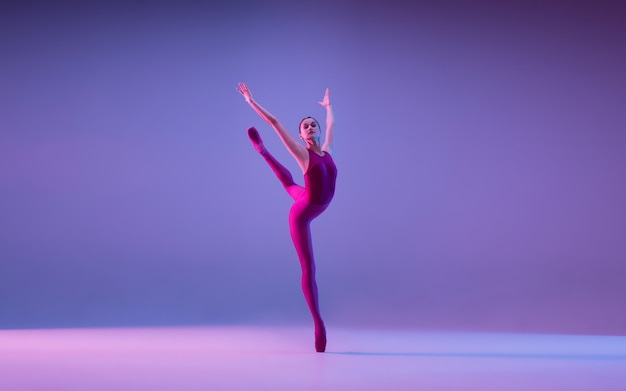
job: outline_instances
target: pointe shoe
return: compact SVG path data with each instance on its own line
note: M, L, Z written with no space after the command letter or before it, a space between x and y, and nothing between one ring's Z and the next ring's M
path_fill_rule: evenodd
M260 153L264 152L265 150L262 140L258 132L255 127L251 127L247 129L247 132L248 136L252 143L255 150Z
M323 326L320 330L316 330L315 335L315 346L316 352L325 352L327 341L326 336L326 332L324 327Z

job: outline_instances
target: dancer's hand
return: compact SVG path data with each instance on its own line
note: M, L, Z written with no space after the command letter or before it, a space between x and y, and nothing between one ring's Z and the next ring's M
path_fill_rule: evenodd
M329 94L329 90L327 87L325 93L323 100L319 102L318 102L322 107L327 108L330 106Z
M236 88L238 92L242 94L247 102L248 102L249 104L252 99L251 94L247 87L245 83L239 82L239 84L237 88Z

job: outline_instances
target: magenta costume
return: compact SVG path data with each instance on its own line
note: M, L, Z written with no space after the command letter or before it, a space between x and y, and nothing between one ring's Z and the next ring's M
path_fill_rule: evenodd
M326 209L334 196L337 170L332 158L327 151L322 157L309 149L309 165L304 175L304 187L297 185L288 169L278 162L264 147L256 129L248 128L248 134L255 147L267 162L275 174L294 201L289 213L289 224L291 237L301 265L302 273L302 289L310 311L313 317L315 328L315 347L318 352L325 352L326 338L325 328L319 309L317 287L315 276L315 265L310 230L310 222Z

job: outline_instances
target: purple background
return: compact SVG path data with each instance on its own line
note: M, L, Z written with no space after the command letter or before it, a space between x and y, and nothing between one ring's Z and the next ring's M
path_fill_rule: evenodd
M317 103L328 86L336 115L336 162L340 171L335 201L313 225L322 310L329 325L439 329L626 334L626 257L626 103L626 8L622 2L495 1L353 1L166 3L124 5L2 4L0 21L0 328L249 323L308 323L310 319L299 286L299 265L289 238L287 220L290 199L246 138L245 128L257 125L269 149L300 179L297 166L267 125L248 107L235 89L237 81L247 82L255 98L295 133L300 118L310 114L323 121L324 111Z

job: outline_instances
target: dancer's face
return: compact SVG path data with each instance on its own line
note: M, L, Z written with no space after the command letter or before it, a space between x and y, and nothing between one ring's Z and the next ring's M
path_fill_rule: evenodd
M300 137L304 140L319 140L320 132L319 125L315 119L311 118L306 118L301 122L300 127Z

